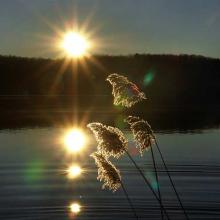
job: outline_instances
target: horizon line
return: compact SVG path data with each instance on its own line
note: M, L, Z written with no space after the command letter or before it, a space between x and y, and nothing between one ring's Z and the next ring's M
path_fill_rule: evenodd
M84 56L78 60L82 60L91 57L126 57L145 56L174 56L178 57L185 56L198 57L208 59L220 60L220 57L204 56L206 55L196 54L187 54L183 53L177 54L173 53L131 53L127 54L92 54L88 56ZM8 57L21 58L32 59L36 59L55 60L59 60L68 59L77 60L77 58L71 58L63 56L64 57L51 57L29 56L25 56L10 54L0 54L0 57Z

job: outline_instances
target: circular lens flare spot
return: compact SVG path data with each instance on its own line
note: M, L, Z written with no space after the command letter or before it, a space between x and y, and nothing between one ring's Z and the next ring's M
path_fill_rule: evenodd
M77 214L78 213L81 211L81 207L80 204L76 203L72 203L71 205L70 203L70 209L71 213Z
M71 130L70 130L65 137L64 140L66 146L68 151L71 152L78 152L82 149L85 144L86 140L86 138L82 131L75 129Z
M82 35L80 33L74 32L69 32L64 35L62 46L63 48L70 57L80 57L84 56L89 48L89 43L87 39Z
M67 175L69 179L73 179L77 177L82 173L82 169L77 165L72 165L68 168L67 173Z

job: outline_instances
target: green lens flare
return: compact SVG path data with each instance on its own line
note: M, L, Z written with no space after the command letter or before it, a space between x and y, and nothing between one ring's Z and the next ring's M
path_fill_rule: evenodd
M124 116L123 115L119 115L115 120L115 126L121 129L124 129L126 125L124 121Z
M155 76L155 72L153 71L149 71L149 72L145 74L143 84L145 85L143 86L148 86L153 80Z
M154 173L150 171L146 171L145 174L151 185L154 190L158 190L158 184L156 180L155 175Z
M24 173L24 177L27 182L31 183L41 180L43 177L43 171L44 165L42 161L33 161L29 162L26 168Z

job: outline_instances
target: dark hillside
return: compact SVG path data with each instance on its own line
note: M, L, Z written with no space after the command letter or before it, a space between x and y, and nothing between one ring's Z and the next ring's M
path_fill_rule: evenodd
M148 98L145 102L135 105L132 109L126 110L130 113L137 112L150 120L156 129L157 125L161 128L167 128L171 129L179 126L184 129L190 126L196 127L200 127L204 124L210 123L218 125L220 122L219 105L220 87L220 60L197 56L179 55L181 56L169 55L137 55L131 56L96 56L82 60L77 63L73 61L68 63L62 59L58 60L29 58L10 57L0 56L0 107L1 111L0 122L3 127L11 126L32 125L38 124L49 125L56 117L56 122L60 120L62 122L68 114L72 117L73 106L77 104L77 112L90 112L101 114L121 114L121 110L112 106L111 86L105 80L108 74L116 72L127 76L145 91ZM59 112L67 112L64 116L59 114ZM191 120L196 118L196 122Z
M103 100L106 102L111 99L109 86L104 81L105 77L110 73L116 72L124 74L137 83L146 93L150 100L150 103L162 105L167 104L177 105L188 104L218 104L220 92L220 60L207 58L199 56L191 56L183 55L179 56L169 55L135 55L133 56L95 56L91 58L96 61L94 62L88 59L81 61L77 64L72 62L64 67L65 60L36 59L0 56L0 71L1 75L0 86L0 95L21 95L34 101L40 101L34 96L54 96L61 95L68 96L75 95L74 85L74 80L77 80L77 95L89 98L91 101L91 96L98 95L98 99L102 99L100 95L108 95ZM51 101L55 101L55 97L50 97ZM66 101L69 102L68 97L65 97ZM42 97L39 99L44 102ZM80 100L83 105L83 99Z

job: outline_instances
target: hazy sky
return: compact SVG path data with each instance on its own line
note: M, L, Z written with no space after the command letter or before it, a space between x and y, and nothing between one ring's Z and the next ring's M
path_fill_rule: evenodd
M154 53L197 54L220 58L220 0L0 0L0 54L26 56L41 56L45 57L58 55L51 50L56 34L52 26L54 26L61 31L65 30L65 23L75 23L77 18L79 26L88 23L87 31L92 33L97 45L92 52L96 53L113 54Z

